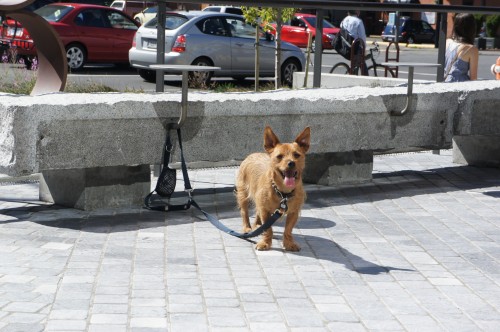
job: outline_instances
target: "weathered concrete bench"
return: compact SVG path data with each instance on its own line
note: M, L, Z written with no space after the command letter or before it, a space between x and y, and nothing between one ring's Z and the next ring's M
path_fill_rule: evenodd
M414 86L414 108L402 117L389 116L389 111L404 107L407 88L365 88L289 90L255 93L190 93L189 112L183 131L186 160L199 165L209 165L240 161L249 153L262 150L263 127L270 124L283 141L290 141L305 126L312 127L312 144L308 160L306 179L311 182L329 185L338 183L367 181L371 179L373 153L386 152L450 148L455 139L455 160L462 163L500 165L500 81L480 81L454 84L423 84ZM0 95L0 172L14 176L42 173L41 199L83 209L142 204L142 199L150 189L150 165L160 163L166 123L177 121L180 108L180 93L144 94L103 93L99 94L52 94L35 97L6 95Z

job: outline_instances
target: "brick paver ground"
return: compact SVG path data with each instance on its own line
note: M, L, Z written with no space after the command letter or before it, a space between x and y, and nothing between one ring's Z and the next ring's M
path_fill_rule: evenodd
M0 331L182 331L454 331L500 331L500 169L467 167L452 164L450 150L441 154L419 153L375 157L374 182L364 185L335 187L307 186L308 199L295 235L303 250L297 253L283 252L279 242L283 229L281 224L277 226L272 251L256 252L252 243L223 234L201 218L197 211L164 213L135 209L105 210L87 212L47 205L38 201L38 186L36 182L0 184ZM200 194L196 196L198 203L218 216L225 224L240 229L240 220L232 190L237 167L190 171L192 182Z

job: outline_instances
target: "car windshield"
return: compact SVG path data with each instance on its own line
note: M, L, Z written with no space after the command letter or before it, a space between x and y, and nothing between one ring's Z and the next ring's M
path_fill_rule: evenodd
M145 13L157 13L157 7L151 7L147 8L144 12Z
M309 24L315 28L316 26L316 17L304 17L304 18ZM323 20L323 28L336 28L331 23L325 20Z
M187 17L179 15L167 15L165 21L165 27L167 30L171 30L176 29L182 25L189 20ZM155 17L147 23L146 23L145 27L150 28L156 28L157 24L157 17Z
M35 11L35 13L39 15L49 22L58 22L68 13L73 10L73 7L69 6L52 5L48 5L40 8Z

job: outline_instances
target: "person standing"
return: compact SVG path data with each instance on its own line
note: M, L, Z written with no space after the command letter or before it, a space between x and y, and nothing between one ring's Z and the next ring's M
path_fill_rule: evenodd
M479 53L478 49L474 45L474 40L476 33L475 22L474 15L467 13L460 13L455 16L453 30L451 38L447 40L445 56L445 69L444 82L459 82L473 80L477 80L478 61Z
M364 57L364 52L366 45L366 35L365 28L363 22L359 17L360 11L358 10L348 10L348 16L343 19L339 27L346 29L351 36L356 40L363 41L358 43L358 46L355 52L356 55L361 55L362 67L362 74L367 76L367 69Z

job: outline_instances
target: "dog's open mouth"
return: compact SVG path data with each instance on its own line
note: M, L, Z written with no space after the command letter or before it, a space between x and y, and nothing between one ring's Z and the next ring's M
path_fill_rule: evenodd
M284 179L284 185L290 188L295 187L295 182L298 175L298 172L295 170L287 170L281 173Z

